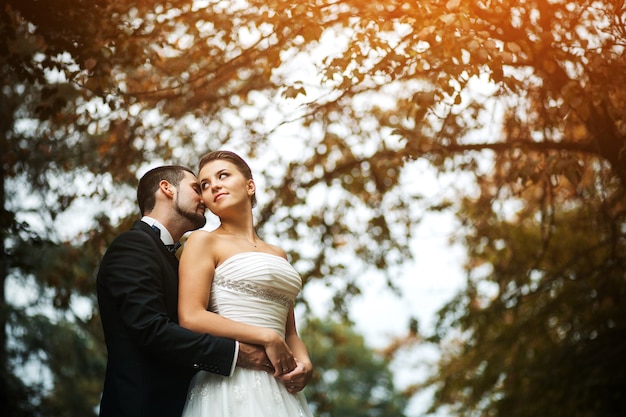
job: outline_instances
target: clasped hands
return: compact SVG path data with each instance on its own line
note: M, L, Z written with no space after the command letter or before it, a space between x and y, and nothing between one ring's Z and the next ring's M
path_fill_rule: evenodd
M266 372L271 373L284 384L290 393L295 393L301 391L311 379L313 368L311 362L302 362L295 358L289 346L282 340L263 346L240 343L239 354L237 362L238 366L250 369L262 370Z
M305 387L312 377L312 367L310 363L306 364L294 358L295 364L296 365L292 370L282 374L277 377L287 388L288 392L293 393L299 392Z
M281 381L286 387L289 393L293 393L301 391L311 379L312 375L312 364L302 362L295 358L291 350L285 341L282 338L273 343L266 345L265 350L268 359L265 365L266 370L270 373L273 368L273 375Z

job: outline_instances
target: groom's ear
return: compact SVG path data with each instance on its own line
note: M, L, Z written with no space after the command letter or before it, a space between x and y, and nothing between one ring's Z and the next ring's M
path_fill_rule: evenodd
M161 180L159 183L159 191L157 192L161 193L171 199L172 198L174 197L174 186L166 180Z

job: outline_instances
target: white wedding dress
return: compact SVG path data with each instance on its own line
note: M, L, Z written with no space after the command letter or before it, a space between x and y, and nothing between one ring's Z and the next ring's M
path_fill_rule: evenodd
M287 314L302 286L301 278L290 264L281 257L261 252L244 252L232 256L216 268L212 286L209 310L231 319L250 324L273 329L284 337ZM303 392L292 394L287 391L284 384L267 372L245 369L237 367L231 377L225 377L202 371L198 372L191 381L183 417L312 417Z

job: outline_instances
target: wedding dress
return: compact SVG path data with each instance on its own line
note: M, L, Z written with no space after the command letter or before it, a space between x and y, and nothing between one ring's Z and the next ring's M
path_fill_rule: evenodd
M209 310L228 318L241 322L273 329L284 337L287 314L302 286L301 278L290 264L282 257L260 252L244 252L232 256L216 268L210 297ZM302 392L292 394L287 391L285 385L267 372L236 367L232 376L226 377L202 371L198 372L191 381L183 417L313 417Z

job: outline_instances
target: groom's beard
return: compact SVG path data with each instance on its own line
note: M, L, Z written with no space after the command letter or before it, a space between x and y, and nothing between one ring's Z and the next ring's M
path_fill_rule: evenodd
M187 220L188 220L190 225L189 230L194 230L198 229L202 227L206 224L206 219L204 214L200 214L196 211L186 210L182 209L177 200L176 202L175 209L177 213Z

